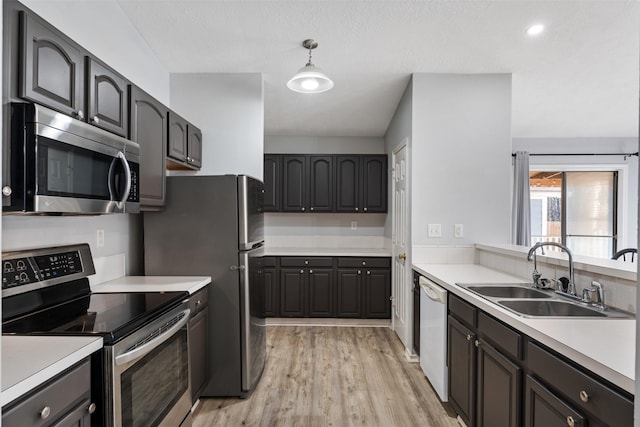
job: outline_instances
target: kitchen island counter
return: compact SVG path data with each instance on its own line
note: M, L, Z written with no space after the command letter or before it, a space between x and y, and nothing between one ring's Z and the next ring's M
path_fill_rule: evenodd
M534 318L522 317L460 286L455 283L526 283L526 280L476 264L419 264L413 264L413 269L458 296L505 323L570 359L633 395L635 391L635 319L606 319L559 317L549 318L540 317Z
M1 405L3 407L54 377L95 352L101 349L103 345L103 339L99 337L57 336L23 336L3 335L2 340L2 382Z
M91 285L92 292L99 293L134 292L187 292L191 295L197 292L211 282L211 276L126 276L96 285Z

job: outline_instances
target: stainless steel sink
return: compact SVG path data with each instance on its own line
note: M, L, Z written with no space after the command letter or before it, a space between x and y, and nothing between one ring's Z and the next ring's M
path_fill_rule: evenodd
M547 300L529 299L527 300L499 300L497 303L519 314L530 316L555 317L563 317L567 316L574 317L610 317L607 313L588 308L571 302L556 300Z
M497 286L469 286L466 288L483 296L498 298L550 298L551 294L535 289L521 286L503 285Z

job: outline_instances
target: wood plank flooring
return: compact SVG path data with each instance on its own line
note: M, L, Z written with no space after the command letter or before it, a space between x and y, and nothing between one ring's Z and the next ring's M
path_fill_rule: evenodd
M202 398L194 413L194 427L207 426L432 426L458 426L455 416L448 406L443 406L423 374L418 364L407 362L404 355L404 347L393 331L382 327L288 326L268 326L267 331L267 360L261 381L248 399L226 398Z

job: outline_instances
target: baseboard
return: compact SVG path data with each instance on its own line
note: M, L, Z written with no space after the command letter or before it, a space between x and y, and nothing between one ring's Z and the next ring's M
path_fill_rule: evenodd
M420 361L419 355L418 355L411 350L407 348L405 348L405 356L408 362L413 363L419 363Z
M265 321L267 326L329 326L352 327L391 327L391 323L390 319L353 319L331 318L267 318Z

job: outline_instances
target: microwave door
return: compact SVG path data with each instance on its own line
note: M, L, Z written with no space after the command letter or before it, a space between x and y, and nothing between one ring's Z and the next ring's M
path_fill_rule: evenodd
M124 212L125 208L125 204L129 196L131 189L131 172L129 164L123 152L120 151L113 160L109 169L108 185L112 203L110 204L108 212Z

